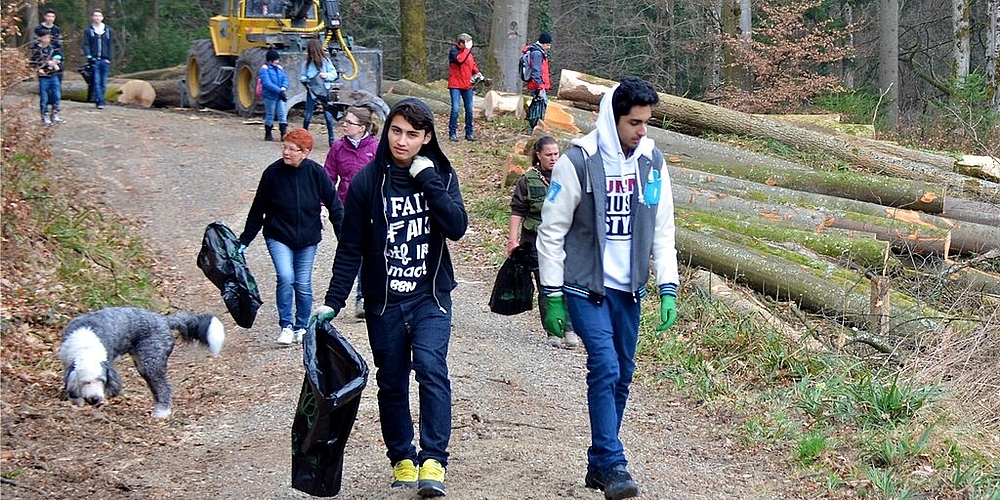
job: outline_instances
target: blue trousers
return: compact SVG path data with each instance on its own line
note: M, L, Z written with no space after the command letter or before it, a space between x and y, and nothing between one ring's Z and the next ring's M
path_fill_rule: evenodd
M103 59L97 59L93 61L93 91L96 105L102 106L106 104L105 100L105 96L110 67L110 62Z
M588 299L566 294L566 306L577 333L585 345L587 353L587 394L592 443L588 451L588 471L602 471L619 464L627 465L623 446L618 436L634 372L640 313L640 304L632 293L606 289L607 294L600 304Z
M41 114L45 116L48 112L48 106L51 105L53 111L58 112L60 107L61 94L60 79L56 76L43 76L38 78L39 86L39 97Z
M383 441L387 448L387 456L392 464L404 459L412 459L418 464L431 457L446 465L452 426L451 386L448 374L447 359L451 327L451 302L449 297L440 309L432 295L422 295L396 305L388 306L382 316L371 313L366 314L367 330L376 368L377 396ZM413 442L414 432L409 400L409 385L411 369L418 385L420 450L418 454Z
M449 121L449 135L455 135L457 132L457 125L460 106L460 99L464 105L465 133L467 137L473 135L473 88L468 90L450 89L451 111Z
M311 92L307 92L304 113L303 128L308 130L312 118L317 104L316 100ZM323 113L327 128L328 140L328 146L333 144L334 138L334 122L332 113L330 112L324 107L323 109Z
M284 102L277 98L273 99L264 98L264 108L265 112L264 119L264 124L266 127L273 126L274 118L277 116L279 124L287 124L287 107Z
M289 327L296 329L306 329L312 307L313 297L311 280L314 260L317 249L317 245L294 249L276 240L267 238L266 244L276 271L276 296L275 300L279 316L279 324L280 328ZM295 310L293 320L293 301Z

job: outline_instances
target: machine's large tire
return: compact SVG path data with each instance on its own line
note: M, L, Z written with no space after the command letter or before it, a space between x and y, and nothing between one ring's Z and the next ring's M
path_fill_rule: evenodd
M259 70L265 64L266 48L251 48L244 51L236 61L233 88L233 99L236 111L241 117L250 117L263 113L263 100L256 97L255 89Z
M192 42L189 52L187 71L187 80L188 92L191 102L203 107L224 110L232 109L232 82L233 70L231 57L216 55L211 39L202 39Z

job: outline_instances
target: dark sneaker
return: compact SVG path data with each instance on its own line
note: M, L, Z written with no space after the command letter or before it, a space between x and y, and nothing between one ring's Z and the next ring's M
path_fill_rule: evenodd
M446 492L444 484L445 478L445 469L439 461L434 459L426 459L421 465L419 469L418 494L421 497L438 497L445 496Z
M407 488L417 488L418 471L413 461L409 459L405 459L396 463L393 467L393 476L394 480L390 487L394 489Z
M477 140L475 136L471 134L467 134L464 138L468 141L475 141Z
M449 135L449 140L452 141L457 141L459 140L456 134L455 135L454 133Z
M616 465L610 469L603 471L588 471L585 481L585 486L589 488L598 489L604 491L605 500L620 500L638 496L640 491L639 486L631 477L627 471L625 465Z

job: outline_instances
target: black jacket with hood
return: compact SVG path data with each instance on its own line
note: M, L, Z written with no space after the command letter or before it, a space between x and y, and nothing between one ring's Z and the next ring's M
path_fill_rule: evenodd
M330 285L323 303L337 311L342 311L360 266L360 280L364 293L366 313L383 315L389 298L386 251L387 219L385 201L389 169L395 168L389 148L388 132L389 122L383 128L381 138L374 160L357 173L350 184L345 204L345 216L342 232L345 236L338 243ZM468 225L468 218L461 195L457 175L440 147L435 133L430 141L422 146L418 154L432 160L434 167L423 171L414 179L424 193L430 213L431 232L427 258L428 275L432 277L432 292L439 307L443 307L444 300L457 285L446 240L456 241L464 235ZM418 99L410 98L400 101L390 113L391 117L397 107L405 103L416 103L433 115L430 109Z

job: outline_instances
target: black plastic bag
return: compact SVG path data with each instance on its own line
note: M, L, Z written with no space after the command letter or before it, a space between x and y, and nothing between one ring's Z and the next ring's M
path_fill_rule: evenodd
M354 348L327 320L317 325L312 323L303 338L303 359L305 374L291 432L292 468L292 487L313 496L331 497L338 494L341 486L345 446L357 416L362 392L367 382L368 370L367 364Z
M236 235L223 223L216 221L206 227L201 249L197 259L198 266L220 291L227 308L237 325L244 328L251 328L262 302L256 282L250 271L243 254L240 250L241 243Z
M92 62L87 62L87 63L78 67L77 71L81 76L87 84L89 86L93 85L93 77L94 71Z
M511 254L499 270L492 290L489 305L492 312L503 315L515 315L532 309L532 305L534 294L534 284L531 273L532 268L530 256L524 247L518 246Z

